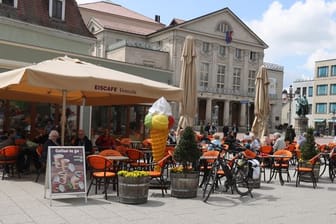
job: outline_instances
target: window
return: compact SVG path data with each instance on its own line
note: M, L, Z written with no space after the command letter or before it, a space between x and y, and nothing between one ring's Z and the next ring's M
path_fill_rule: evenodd
M331 76L336 76L336 65L332 65L331 68Z
M308 88L308 97L312 97L313 95L313 87L311 86L309 87Z
M250 58L249 56L250 61L256 61L257 59L257 52L251 51L250 54Z
M327 77L328 75L328 66L321 66L323 67L318 67L317 76L318 77Z
M336 95L336 84L331 84L330 87L330 95Z
M201 63L200 76L200 87L204 89L205 91L208 87L208 82L209 74L209 70L210 68L209 63Z
M319 114L323 114L327 113L327 103L316 103L316 113Z
M325 85L317 85L317 90L316 95L319 96L323 95L327 95L328 91L327 90L328 88L327 87L329 86Z
M50 17L62 20L66 19L65 18L65 0L50 0L49 3L49 15Z
M206 42L203 42L202 49L203 52L208 53L210 50L210 43Z
M242 50L238 48L236 48L235 54L235 58L240 59L242 58Z
M219 50L219 55L221 56L225 56L226 52L226 47L222 45L220 45Z
M0 0L0 3L3 4L11 6L15 8L17 8L18 2L18 0Z
M307 96L307 87L302 87L302 96Z
M329 103L329 113L333 113L336 112L336 103Z
M301 88L299 87L297 87L295 91L295 93L297 93L301 96L302 95L301 92Z
M219 23L217 26L217 31L224 33L231 30L229 25L225 23L221 22L223 23Z
M241 69L239 68L234 68L233 79L233 84L232 86L234 91L239 91L240 89L240 79Z
M218 65L217 74L217 89L224 89L225 77L225 71L226 67L223 65Z
M254 94L255 92L255 83L256 71L252 70L250 70L248 76L248 94Z

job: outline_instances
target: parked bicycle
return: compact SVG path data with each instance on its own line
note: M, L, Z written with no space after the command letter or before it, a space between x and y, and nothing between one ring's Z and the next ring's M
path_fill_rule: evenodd
M251 150L240 152L231 159L225 159L227 151L221 146L215 145L214 149L219 151L217 158L211 165L211 169L204 172L205 180L202 185L203 191L203 201L207 202L211 194L215 192L215 190L219 190L221 183L220 181L222 177L226 177L224 184L224 191L228 191L230 188L232 195L236 191L239 195L244 196L249 195L253 198L252 191L253 188L251 183L252 179L251 169L249 166L248 160L253 158L247 155L253 153Z

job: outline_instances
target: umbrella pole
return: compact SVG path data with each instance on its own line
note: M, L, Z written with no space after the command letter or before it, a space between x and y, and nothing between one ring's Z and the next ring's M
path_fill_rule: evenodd
M66 98L67 92L66 90L62 90L62 107L61 124L61 145L64 146L65 132L66 113Z
M80 108L80 114L79 125L79 129L83 129L83 125L84 127L83 122L84 108L84 107L86 103L86 98L84 97L82 97L82 104Z

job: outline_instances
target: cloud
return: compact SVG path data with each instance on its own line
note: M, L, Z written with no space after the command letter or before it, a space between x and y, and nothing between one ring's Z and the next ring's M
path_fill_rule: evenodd
M255 20L247 22L248 26L260 36L269 46L265 53L265 61L278 63L286 68L287 64L293 64L292 60L296 57L300 57L299 64L295 65L298 68L304 69L309 73L313 74L313 70L316 60L321 60L325 59L336 58L336 0L306 0L296 2L288 8L284 8L280 2L274 1L263 14L261 20ZM292 62L287 62L289 58ZM300 77L305 76L301 73Z

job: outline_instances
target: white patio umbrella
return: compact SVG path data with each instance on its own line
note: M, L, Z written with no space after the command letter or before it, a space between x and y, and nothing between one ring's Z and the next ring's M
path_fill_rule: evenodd
M193 126L195 116L197 112L197 96L196 73L196 67L195 62L196 54L195 41L193 37L189 35L185 39L185 40L182 52L182 64L181 69L180 86L184 91L183 97L180 103L180 118L178 123L178 127L183 129L188 126Z
M83 105L83 100L88 105L115 105L145 103L151 103L163 95L167 100L176 101L180 101L184 90L169 85L111 69L99 66L65 56L45 61L29 66L1 73L0 74L0 98L4 99L40 102L57 103L63 105L62 118L62 144L64 143L65 111L66 104L77 105Z
M262 65L259 69L257 75L255 83L256 85L256 89L254 107L254 112L255 116L254 121L252 127L252 131L256 137L260 139L269 133L267 129L269 113L270 113L269 94L268 87L269 89L269 83L266 66Z

